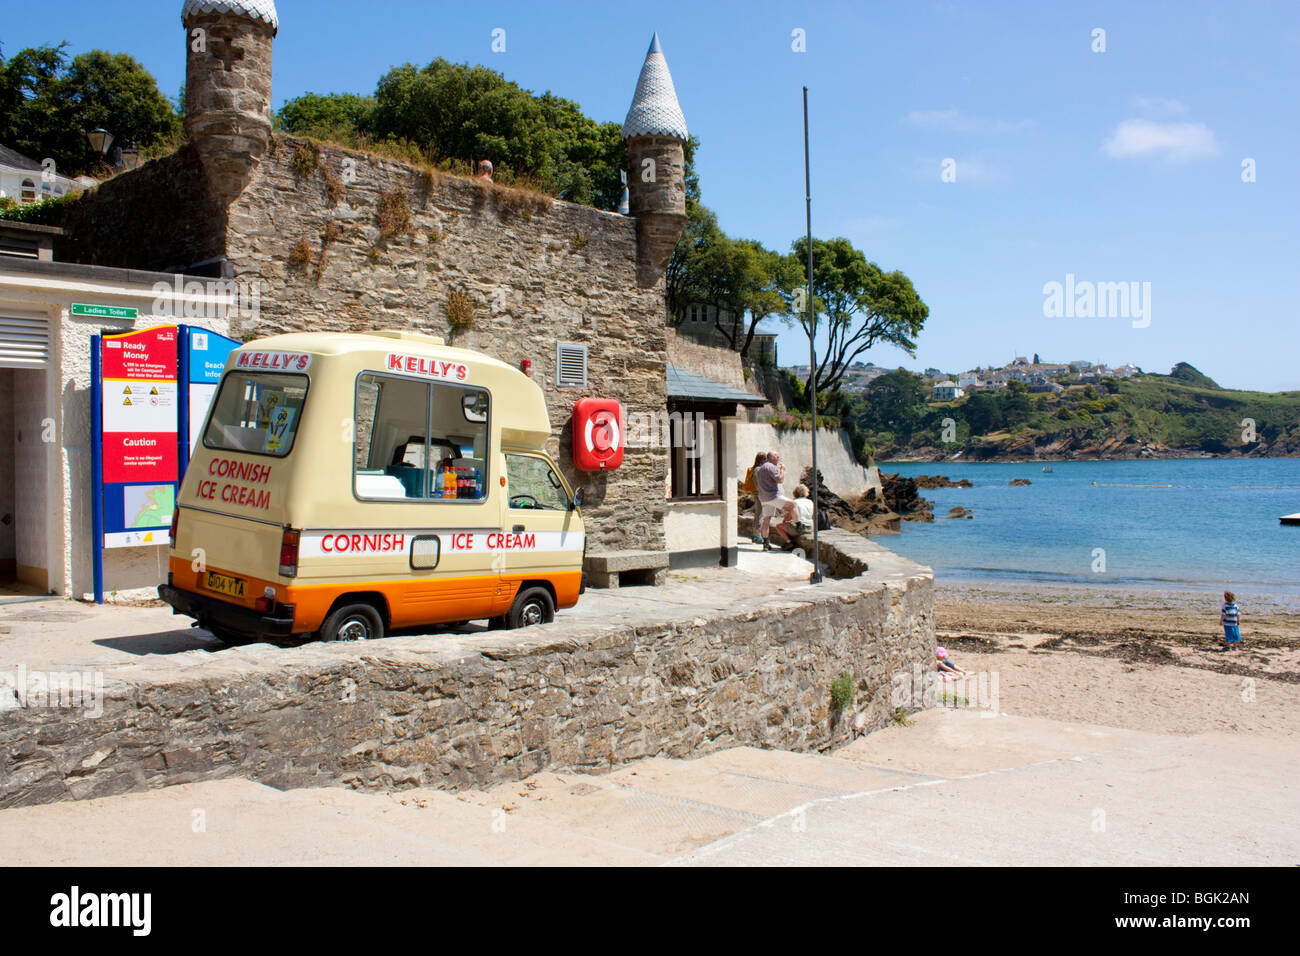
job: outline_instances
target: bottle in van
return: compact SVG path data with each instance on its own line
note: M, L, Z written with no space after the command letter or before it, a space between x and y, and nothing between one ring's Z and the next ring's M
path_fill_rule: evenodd
M455 470L449 465L446 472L445 482L446 498L453 499L457 498L457 491L455 483Z
M444 493L444 487L445 475L443 470L440 468L435 472L434 485L434 497L443 497Z

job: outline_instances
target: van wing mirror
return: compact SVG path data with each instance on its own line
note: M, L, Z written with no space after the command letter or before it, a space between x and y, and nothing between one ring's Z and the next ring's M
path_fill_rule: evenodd
M576 510L580 508L582 497L582 489L576 489L572 498L570 510Z

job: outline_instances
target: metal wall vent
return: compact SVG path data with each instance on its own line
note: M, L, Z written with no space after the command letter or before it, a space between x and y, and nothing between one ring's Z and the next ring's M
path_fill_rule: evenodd
M587 345L561 342L557 343L556 384L562 387L586 387L588 379Z

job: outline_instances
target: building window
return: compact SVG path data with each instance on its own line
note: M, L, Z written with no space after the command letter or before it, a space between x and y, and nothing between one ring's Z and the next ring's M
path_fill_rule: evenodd
M721 455L722 449L722 433L720 417L716 411L704 411L687 407L670 407L669 421L671 438L670 461L670 500L720 500L722 493Z
M36 202L37 196L35 182L31 179L23 179L21 183L21 202Z
M587 345L561 342L557 344L556 385L562 387L586 387L588 380L588 362Z

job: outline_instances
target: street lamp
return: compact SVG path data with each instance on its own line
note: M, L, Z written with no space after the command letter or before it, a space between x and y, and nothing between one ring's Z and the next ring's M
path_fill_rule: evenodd
M94 151L99 154L102 161L105 157L108 150L112 143L114 138L113 134L101 128L98 128L87 133L88 139L91 146Z
M134 142L131 145L121 150L122 166L125 171L130 171L134 169L138 166L140 159L139 151Z

